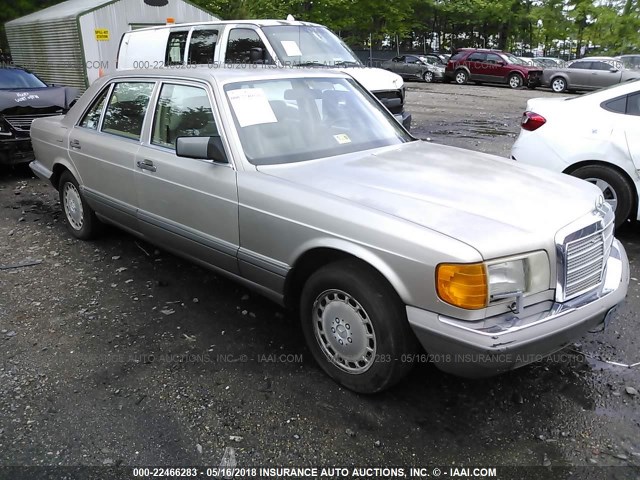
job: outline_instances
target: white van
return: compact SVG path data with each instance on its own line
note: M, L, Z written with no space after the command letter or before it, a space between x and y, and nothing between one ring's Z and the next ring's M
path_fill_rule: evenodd
M246 67L260 65L279 67L327 67L338 68L353 77L376 96L408 130L412 116L404 111L405 91L402 77L382 69L364 67L354 53L334 34L324 26L307 22L283 20L245 20L241 21L218 21L178 24L146 28L126 32L121 39L118 54L117 69L138 69L200 65L208 65L212 68L223 68L230 65L242 65Z

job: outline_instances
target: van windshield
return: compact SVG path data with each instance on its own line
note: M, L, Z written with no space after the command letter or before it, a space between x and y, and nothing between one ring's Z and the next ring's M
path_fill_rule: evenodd
M319 66L360 66L361 63L354 53L334 34L326 28L320 26L290 25L272 26L263 27L264 32L268 38L270 43L276 52L279 59L284 65Z

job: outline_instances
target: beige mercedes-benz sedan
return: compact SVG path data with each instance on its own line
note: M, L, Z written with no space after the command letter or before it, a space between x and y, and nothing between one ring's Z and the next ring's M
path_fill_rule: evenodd
M123 72L95 81L67 115L35 120L31 130L36 158L30 167L58 190L69 232L84 240L97 234L102 223L112 224L244 284L297 312L310 350L321 367L338 382L358 392L379 392L400 380L416 362L430 361L449 373L474 377L491 375L537 361L612 319L612 311L626 296L630 272L625 250L613 235L613 214L598 188L584 181L475 152L423 142L412 137L379 101L348 75L330 71L277 69L259 66L249 69L194 69Z

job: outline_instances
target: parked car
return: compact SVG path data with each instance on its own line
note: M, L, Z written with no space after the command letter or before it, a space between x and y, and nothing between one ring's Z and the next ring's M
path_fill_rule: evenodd
M443 81L445 65L438 57L430 56L402 55L386 61L382 63L381 68L391 71L401 76L406 79L415 78L421 79L428 83L436 81Z
M640 136L640 81L632 81L578 97L548 98L533 99L528 102L522 120L522 129L510 155L517 161L576 176L594 184L602 190L605 199L614 210L618 227L629 219L640 219L639 201L640 183Z
M552 57L536 57L532 60L540 66L542 66L545 68L561 68L565 66L566 62L560 58Z
M517 57L508 53L495 50L465 48L460 50L450 58L445 70L445 80L454 81L459 84L464 84L470 81L477 83L501 83L506 84L513 88L519 88L525 85L532 89L541 85L542 75L542 69L526 65Z
M554 92L559 93L575 90L593 90L621 83L631 79L640 78L640 72L631 70L625 69L621 61L617 60L612 57L586 57L581 59L571 62L564 68L552 68L544 70L543 79L544 84L550 86Z
M625 69L634 70L640 70L640 54L627 54L616 57L614 58L622 62Z
M302 329L312 355L324 371L345 386L359 392L377 392L395 383L420 359L418 341L441 369L464 376L487 376L527 364L557 350L611 318L610 312L626 295L630 271L624 248L613 236L613 213L596 187L580 180L475 152L415 140L375 97L344 73L321 70L217 70L202 68L121 72L96 81L67 115L35 120L32 133L37 160L31 164L34 172L57 188L68 229L76 238L88 239L97 233L100 222L112 223L184 257L226 275L299 312Z
M223 68L227 65L237 65L244 69L257 68L260 64L267 68L290 68L294 67L317 68L340 68L374 93L408 130L411 125L411 114L405 111L405 89L403 79L398 75L379 68L365 68L353 51L338 37L323 25L293 20L231 20L167 25L137 29L125 33L120 40L117 69L135 69L203 65L213 68Z
M0 66L0 164L11 165L30 162L34 159L30 138L30 132L31 122L36 118L53 115L58 115L67 111L70 104L77 95L78 89L48 86L33 73L27 70L11 66Z

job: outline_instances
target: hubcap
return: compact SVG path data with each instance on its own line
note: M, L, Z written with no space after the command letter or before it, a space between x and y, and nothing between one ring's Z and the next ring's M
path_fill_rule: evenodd
M461 72L456 75L456 82L460 84L461 84L465 83L466 79L466 74Z
M561 92L564 90L565 86L563 81L558 79L554 81L552 87L555 92Z
M376 350L376 338L372 323L366 311L352 296L340 290L327 290L318 296L313 305L313 326L316 339L327 359L340 369L351 374L361 374L368 370L374 362Z
M424 80L429 83L431 82L433 78L433 74L430 72L426 72L424 75Z
M81 230L83 226L83 208L80 195L75 185L67 181L63 188L64 209L67 220L74 230Z
M610 206L615 213L618 201L617 194L615 190L609 183L604 180L596 178L586 178L585 180L597 186L602 191L605 200Z
M516 88L520 86L520 82L519 77L514 77L516 76L512 77L510 81L510 85L512 88Z

